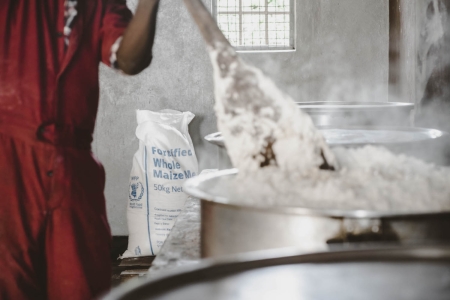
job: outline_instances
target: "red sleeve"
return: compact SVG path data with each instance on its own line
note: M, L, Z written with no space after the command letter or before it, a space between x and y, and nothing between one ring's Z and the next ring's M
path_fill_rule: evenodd
M106 0L106 7L102 22L101 35L102 39L101 54L101 58L102 62L109 66L116 67L118 66L114 66L115 60L115 51L117 51L120 41L120 39L132 18L132 14L126 5L126 0Z

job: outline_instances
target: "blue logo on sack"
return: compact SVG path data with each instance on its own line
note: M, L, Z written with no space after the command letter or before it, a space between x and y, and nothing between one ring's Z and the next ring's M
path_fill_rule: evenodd
M141 200L144 193L144 188L142 184L139 182L135 182L137 183L132 183L130 184L130 188L129 199L132 201L137 201Z
M138 245L135 249L135 254L136 256L140 256L141 254L141 250L139 246Z

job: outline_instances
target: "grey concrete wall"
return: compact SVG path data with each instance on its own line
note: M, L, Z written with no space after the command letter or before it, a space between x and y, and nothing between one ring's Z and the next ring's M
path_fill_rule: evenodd
M278 86L288 93L297 101L326 101L336 100L359 101L387 101L389 23L388 0L296 0L296 51L292 53L264 54L244 54L245 59L260 68L276 82Z
M100 71L101 97L93 148L96 155L104 165L107 173L106 194L109 221L114 235L127 235L126 206L128 190L128 181L133 155L138 146L134 133L136 125L135 109L159 110L166 108L192 112L197 116L189 127L199 160L200 169L217 167L218 150L204 141L203 136L216 131L216 122L213 110L214 101L213 92L212 69L201 38L180 0L163 0L160 6L152 66L135 77L123 76L103 66ZM388 0L296 0L296 51L285 53L242 53L244 59L260 68L297 101L342 100L369 101L387 101L388 59ZM134 7L137 0L130 0L129 7Z

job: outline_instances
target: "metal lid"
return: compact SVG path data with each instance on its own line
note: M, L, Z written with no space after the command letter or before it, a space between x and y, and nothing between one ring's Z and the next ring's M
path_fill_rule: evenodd
M387 111L392 110L406 110L410 111L414 108L414 104L410 103L394 102L363 102L331 101L320 101L316 102L295 102L299 107L306 112L327 112L350 111L360 111L383 110Z
M178 300L217 299L223 300L258 299L301 299L305 300L320 299L406 299L410 300L429 299L450 299L450 247L428 247L426 248L403 248L331 252L307 254L296 254L291 250L261 252L242 255L220 260L206 260L196 266L161 275L157 278L143 282L138 280L132 281L112 291L104 300L147 299L159 300L166 299Z
M364 126L335 126L331 127L317 127L322 133L326 141L331 147L344 146L359 146L368 144L379 145L387 145L423 142L432 140L448 135L445 132L434 129L408 127ZM217 132L205 136L205 140L213 144L224 147L224 139L221 133Z
M374 127L363 126L359 127L337 127L320 128L321 131L327 143L331 146L362 145L370 144L374 145L395 144L413 143L432 140L446 135L447 134L439 130L422 128L402 127Z

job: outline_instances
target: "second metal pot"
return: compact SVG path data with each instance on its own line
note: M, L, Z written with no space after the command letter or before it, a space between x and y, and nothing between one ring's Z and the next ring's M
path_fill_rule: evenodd
M312 118L313 122L316 126L412 126L412 116L414 107L413 103L390 102L331 102L297 102L298 107Z
M320 126L318 128L322 133L330 147L358 147L370 144L386 147L395 153L400 153L416 157L425 161L439 165L450 165L450 139L448 134L439 130L434 129L407 127L366 126ZM223 137L221 133L217 132L206 136L204 139L213 144L218 146L219 156L219 169L233 168L231 162L226 151Z
M230 198L234 197L233 193L237 169L221 171L205 175L201 175L186 182L184 189L190 195L201 199L201 249L203 257L216 257L236 253L275 248L296 247L306 251L321 251L356 243L390 243L411 244L446 243L450 242L450 233L447 229L450 225L450 212L424 212L419 213L397 212L382 212L359 210L346 211L309 209L298 207L262 207L237 205L230 202Z

